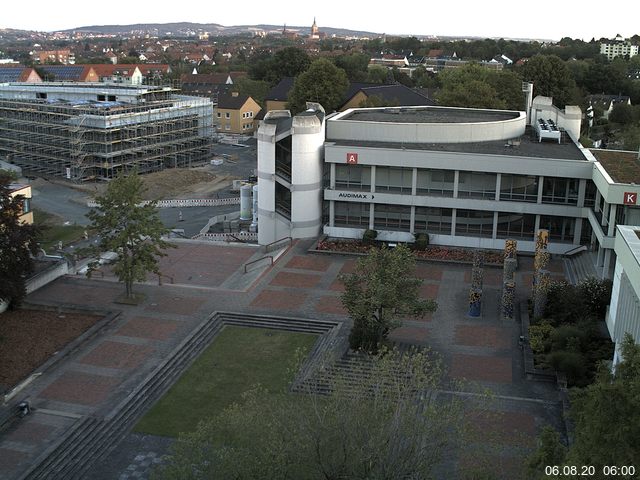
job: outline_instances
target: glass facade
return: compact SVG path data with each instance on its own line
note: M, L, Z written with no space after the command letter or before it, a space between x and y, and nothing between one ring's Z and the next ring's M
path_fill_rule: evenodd
M542 203L558 204L577 205L578 201L578 189L579 179L573 179L553 177L545 177L543 183L543 190Z
M350 190L370 191L371 183L371 167L354 165L336 165L335 170L335 189Z
M456 223L455 236L462 236L485 237L491 238L493 230L493 220L494 216L493 212L487 211L456 209Z
M341 227L368 228L369 224L369 216L370 206L368 203L346 202L335 201L334 221L334 225Z
M545 215L540 215L540 229L547 229L549 232L550 239L557 242L566 243L572 243L575 229L575 225L576 219L572 217L551 216Z
M402 231L409 232L410 230L410 226L411 206L379 204L374 204L374 228L376 229Z
M497 228L497 238L512 238L526 240L534 240L535 218L536 216L532 214L523 214L499 212Z
M418 169L417 174L417 195L423 195L453 197L455 173L455 171Z
M501 177L501 185L500 200L507 201L537 202L539 176L503 174Z
M451 233L452 213L452 209L448 208L426 207L415 207L415 223L414 228L416 233L428 233L450 235Z
M412 194L412 181L413 169L409 168L387 167L376 167L375 176L375 192L383 192L409 194Z
M465 197L487 199L494 200L496 192L496 183L497 175L494 173L474 172L460 171L459 174L458 197L461 198Z

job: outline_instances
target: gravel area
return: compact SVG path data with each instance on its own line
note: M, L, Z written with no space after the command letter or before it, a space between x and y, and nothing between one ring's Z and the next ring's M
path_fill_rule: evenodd
M51 311L19 309L7 311L0 315L0 393L9 390L32 372L52 355L60 350L68 343L76 338L103 317L79 313L60 313Z

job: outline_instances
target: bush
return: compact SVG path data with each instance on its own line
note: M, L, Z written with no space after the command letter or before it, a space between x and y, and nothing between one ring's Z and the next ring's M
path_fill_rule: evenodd
M555 326L567 323L575 323L589 315L589 312L585 303L584 298L576 287L563 281L564 282L552 282L547 293L547 304L545 310L551 324Z
M553 330L550 336L552 350L562 350L575 351L579 353L583 352L589 337L589 333L585 330L572 325L561 325Z
M372 229L368 229L364 231L363 238L362 237L363 242L368 244L372 244L377 237L378 232Z
M416 238L414 245L414 249L424 251L428 247L429 243L429 235L426 233L419 233Z
M561 350L550 353L547 357L548 363L556 370L565 374L567 378L567 381L570 386L583 386L587 384L588 380L586 376L587 371L586 360L585 356L580 353Z
M610 302L612 289L612 282L609 280L600 280L590 277L579 284L577 288L579 295L585 304L586 308L592 316L599 320L604 319L606 312L606 310Z
M534 353L543 353L547 351L550 345L550 338L553 331L554 330L551 324L547 320L543 320L536 324L529 326L529 341L531 348Z

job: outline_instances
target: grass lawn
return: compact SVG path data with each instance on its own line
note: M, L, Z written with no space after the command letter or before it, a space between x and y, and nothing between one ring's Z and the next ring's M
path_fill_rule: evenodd
M43 227L42 233L39 240L40 246L48 252L57 247L59 241L62 241L63 245L67 245L76 241L82 239L85 227L77 225L61 225L57 216L38 209L33 209L34 217L34 224Z
M317 335L253 328L227 326L167 393L164 397L160 399L135 427L135 431L157 435L175 437L180 433L194 430L200 420L216 415L228 406L240 400L243 393L258 383L274 395L281 395L293 378L295 372L291 371L297 350L309 351L317 339Z

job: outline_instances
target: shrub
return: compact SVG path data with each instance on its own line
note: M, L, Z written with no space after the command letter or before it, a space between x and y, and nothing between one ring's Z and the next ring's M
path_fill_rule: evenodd
M377 237L378 232L372 229L368 229L364 231L363 238L362 237L363 242L368 244L372 244Z
M550 323L546 320L543 320L536 324L529 326L529 341L531 348L534 353L542 353L548 350L550 337L554 329Z
M567 323L575 323L580 320L589 315L583 296L579 292L578 288L565 282L552 282L547 293L547 304L545 310L552 325L556 326Z
M567 378L568 385L573 386L585 386L588 382L586 375L587 371L586 360L585 356L581 353L559 350L551 353L546 357L550 365L556 370L565 374Z
M607 307L610 303L612 287L612 282L609 280L599 280L593 277L589 277L578 285L577 289L580 296L590 314L599 320L604 318Z
M429 235L426 233L419 233L416 238L414 246L415 249L418 250L425 251L429 244Z
M585 330L573 325L561 325L553 330L550 335L552 350L567 350L581 352L588 341L589 333Z

